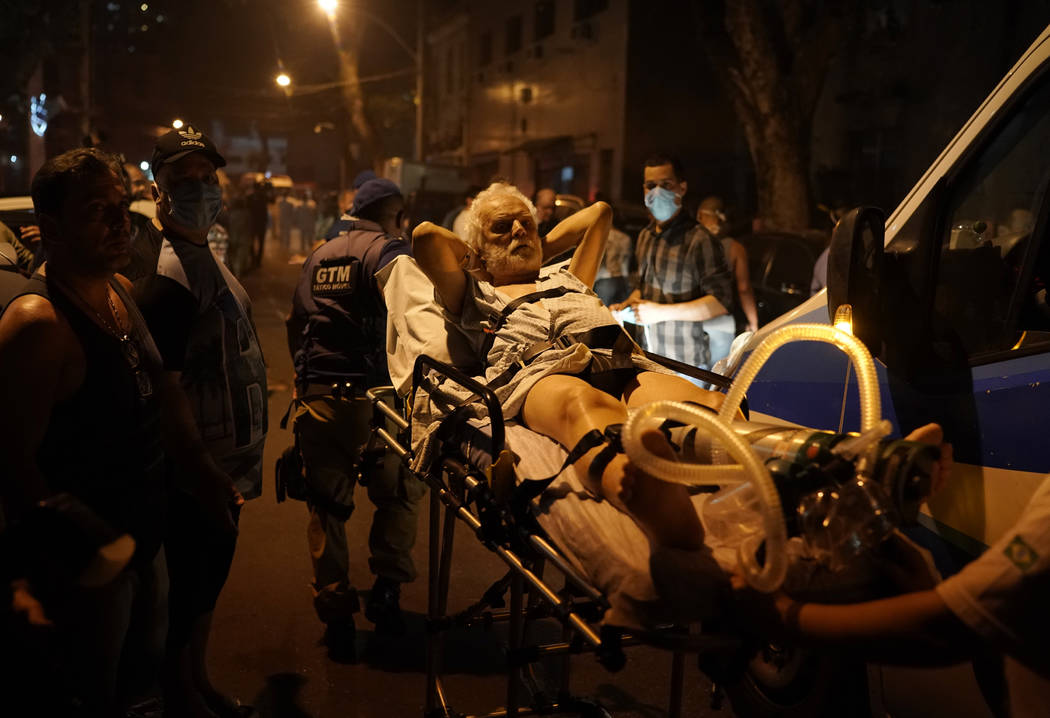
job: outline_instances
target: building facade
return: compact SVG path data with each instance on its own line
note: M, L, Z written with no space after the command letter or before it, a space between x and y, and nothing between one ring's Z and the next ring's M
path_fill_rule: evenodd
M428 35L428 160L464 166L471 180L482 185L494 176L506 177L528 194L543 186L590 199L597 194L620 197L624 144L629 0L519 0L497 3L471 0L460 4L455 15Z
M690 170L691 196L707 191L742 196L748 189L750 166L744 141L696 42L695 20L688 4L667 0L508 0L498 3L468 0L456 4L428 34L426 145L429 162L463 166L470 182L484 185L494 176L506 177L528 194L543 186L591 200L598 196L640 204L642 163L653 152L671 152L683 158Z

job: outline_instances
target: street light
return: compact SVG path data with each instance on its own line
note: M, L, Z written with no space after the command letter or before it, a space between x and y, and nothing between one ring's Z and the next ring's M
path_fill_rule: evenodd
M355 4L353 10L368 19L385 31L406 53L413 61L415 73L415 103L414 159L421 162L423 158L423 107L424 75L423 67L424 51L423 26L424 15L423 0L417 0L416 10L417 12L416 41L414 49L398 34L396 30L379 16ZM332 27L333 36L339 45L334 22L339 0L318 0L318 5L327 15Z
M183 128L184 124L182 120L177 118L172 121L172 127L177 130Z
M277 85L283 88L289 87L291 83L291 79L289 75L285 72L281 72L275 77L275 81Z
M330 19L334 17L338 4L338 0L318 0L319 7L327 14Z

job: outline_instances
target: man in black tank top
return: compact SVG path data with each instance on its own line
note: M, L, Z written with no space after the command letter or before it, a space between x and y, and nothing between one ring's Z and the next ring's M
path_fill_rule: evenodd
M0 434L9 440L0 488L4 525L14 525L32 504L61 490L76 496L120 533L131 534L137 547L130 566L107 586L41 597L57 630L62 669L51 678L55 694L79 701L86 715L123 715L122 698L156 676L150 674L163 650L155 638L168 585L160 545L165 513L162 467L165 451L194 467L199 478L190 490L206 508L213 523L234 532L228 503L235 494L231 481L210 459L192 421L182 389L164 378L157 350L128 291L129 282L115 272L129 261L128 203L118 158L93 149L77 149L50 159L36 175L31 189L48 260L0 316L0 391L10 410L0 413Z

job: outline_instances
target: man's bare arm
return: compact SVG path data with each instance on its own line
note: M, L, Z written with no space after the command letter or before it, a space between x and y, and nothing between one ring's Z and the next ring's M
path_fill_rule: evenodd
M641 300L630 303L634 306L639 324L646 325L669 321L689 321L700 322L727 314L728 312L724 305L713 295L706 295L699 298L684 302L663 304L649 301Z
M543 257L545 261L560 254L580 245L587 230L593 225L598 214L608 211L609 215L609 222L611 227L611 210L605 202L598 202L579 211L567 217L556 225L543 240Z
M758 327L757 305L753 288L751 282L746 248L734 239L730 246L737 290L737 294L740 300L740 304L748 323L748 329L755 332Z
M943 665L967 660L979 644L977 636L954 615L934 590L926 590L874 601L849 605L798 603L786 597L777 600L777 611L784 625L786 635L805 643L854 649L870 660L901 665Z
M602 260L612 222L612 209L604 202L597 202L571 216L558 225L552 233L571 220L579 219L570 225L569 229L578 233L577 246L569 265L569 271L588 286L593 286L597 272Z
M72 352L76 350L71 330L59 318L50 302L38 296L25 296L13 302L0 320L0 393L4 398L5 410L0 413L0 434L6 443L4 480L0 488L8 521L51 493L36 460L37 452L45 435L53 408L70 382L68 375Z
M461 312L466 291L467 279L464 271L471 252L465 242L451 232L430 222L423 222L414 229L412 237L413 254L418 264L434 285L445 307L456 316Z
M640 290L636 288L631 293L623 302L615 303L609 307L613 311L618 311L630 306L634 306L641 301L641 295Z

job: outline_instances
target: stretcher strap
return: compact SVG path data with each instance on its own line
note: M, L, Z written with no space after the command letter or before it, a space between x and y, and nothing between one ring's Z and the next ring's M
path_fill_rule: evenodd
M489 318L489 326L483 330L486 334L482 346L482 358L486 357L491 349L497 332L502 328L509 316L522 305L539 301L543 299L560 297L575 290L565 286L529 293L521 296L506 304L501 311L492 313Z
M612 350L614 359L620 359L631 354L635 350L636 346L627 333L617 324L597 327L586 332L575 334L564 334L549 341L533 344L522 354L521 358L486 384L491 389L496 390L509 383L518 372L530 364L548 350L556 348L568 348L576 344L581 344L593 348L606 348Z
M526 509L533 499L537 497L567 468L582 458L586 453L599 446L605 445L591 462L588 473L592 479L596 478L599 482L604 469L616 454L622 452L622 444L620 438L622 424L611 424L605 428L604 432L594 429L583 435L566 457L558 471L548 477L540 479L526 479L519 484L511 496L510 503L517 516L517 511Z

